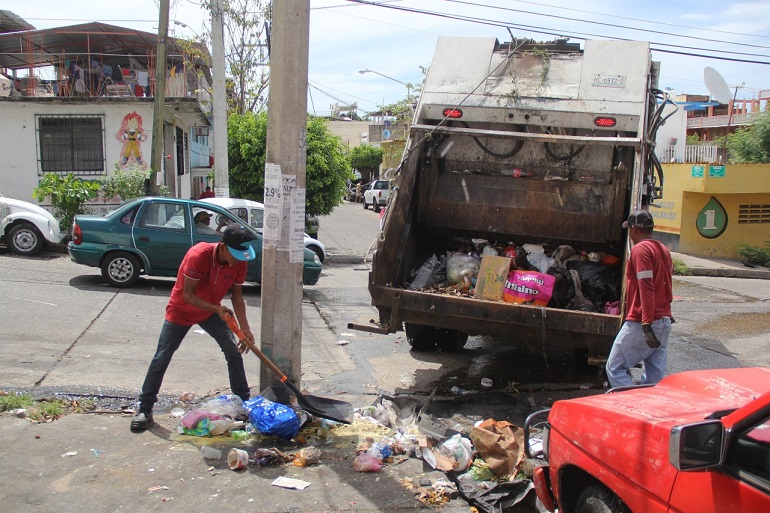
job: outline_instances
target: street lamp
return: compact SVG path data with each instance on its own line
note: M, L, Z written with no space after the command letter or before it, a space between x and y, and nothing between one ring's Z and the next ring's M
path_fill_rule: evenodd
M407 99L410 103L411 99L411 84L404 82L389 76L383 74L373 70L368 69L364 69L359 71L360 74L373 73L401 84L407 87Z

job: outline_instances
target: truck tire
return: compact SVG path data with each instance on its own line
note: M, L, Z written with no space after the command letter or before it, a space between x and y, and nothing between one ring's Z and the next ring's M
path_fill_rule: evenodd
M362 198L363 208L366 210L368 207L366 198L365 196Z
M25 222L13 226L8 233L7 242L9 248L13 253L24 256L33 256L39 253L43 245L43 236L34 225Z
M457 352L462 351L468 338L468 334L456 330L450 329L434 328L435 343L440 351L453 352Z
M595 484L586 488L579 497L576 504L575 513L629 513L629 511L620 499L614 493L604 486L600 484Z
M108 254L102 263L101 268L102 274L109 285L120 288L126 288L131 287L138 281L140 273L140 267L139 260L133 255L127 252L118 251Z
M377 199L375 197L372 204L373 210L375 213L379 213L381 211L381 207Z
M427 352L436 350L435 332L434 328L429 326L405 323L405 331L408 343L411 347L411 350L418 352Z

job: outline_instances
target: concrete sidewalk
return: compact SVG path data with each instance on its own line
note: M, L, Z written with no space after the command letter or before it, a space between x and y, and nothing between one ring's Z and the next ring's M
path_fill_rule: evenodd
M691 275L698 276L726 277L770 280L770 269L763 267L749 267L737 260L714 258L707 258L671 252L673 259L681 260L690 270Z

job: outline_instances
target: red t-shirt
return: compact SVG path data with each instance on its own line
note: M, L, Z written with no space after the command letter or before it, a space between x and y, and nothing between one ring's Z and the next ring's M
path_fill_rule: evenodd
M215 193L212 191L205 191L200 194L199 199L212 198L216 197L215 196Z
M166 320L175 324L185 326L191 326L207 319L212 313L189 304L184 301L184 287L185 277L197 280L198 284L195 290L197 296L218 306L233 284L243 284L245 280L247 271L247 262L239 261L236 265L219 264L216 258L217 246L222 243L209 243L201 242L189 249L180 266L176 282L170 296L166 311Z
M650 323L663 317L671 317L672 285L673 264L669 250L659 241L652 239L644 239L633 246L627 266L627 311L626 320L644 323Z

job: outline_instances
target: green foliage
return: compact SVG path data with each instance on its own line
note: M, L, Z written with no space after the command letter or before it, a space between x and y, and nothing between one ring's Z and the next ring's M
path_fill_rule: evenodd
M29 408L34 402L31 396L24 394L20 395L10 394L8 395L0 395L0 411L5 411L22 408Z
M67 412L67 403L59 399L50 399L41 401L31 408L28 413L28 417L33 420L39 421L56 420Z
M47 173L41 180L33 192L37 200L41 202L48 198L55 210L55 216L59 219L60 227L68 230L77 214L86 213L86 203L96 197L101 186L97 181L88 181L77 178L71 173L64 177L54 173Z
M306 144L307 153L306 176L306 214L312 216L327 215L339 204L339 200L344 194L346 181L351 177L350 166L344 154L344 148L340 138L331 134L325 121L320 118L309 118L307 127ZM231 115L228 120L228 136L229 186L232 197L263 201L264 187L264 175L267 129L267 113L247 113L243 115Z
M739 130L729 136L728 139L729 161L732 163L770 163L770 111L767 110L758 116L756 120L748 127Z
M151 179L155 173L136 164L132 164L122 168L116 163L112 174L99 180L102 187L101 195L104 200L108 201L116 197L122 201L145 196L144 184L146 179ZM165 196L169 193L167 187L163 185L158 185L157 196Z
M360 145L352 149L349 154L350 166L360 172L363 179L367 181L374 179L379 171L379 167L383 160L383 149L369 145Z
M685 276L689 276L691 273L690 269L683 260L675 258L673 260L674 275Z
M738 252L741 257L741 261L745 264L752 265L758 265L766 267L770 267L770 241L765 241L765 248L752 246L743 244L739 244L738 248Z
M414 114L413 100L405 98L394 103L380 107L379 112L385 115L394 116L396 119L396 123L410 123Z
M694 134L688 135L686 138L686 145L694 146L697 145L701 145L702 143L701 139L699 134L695 133Z

